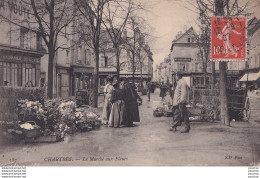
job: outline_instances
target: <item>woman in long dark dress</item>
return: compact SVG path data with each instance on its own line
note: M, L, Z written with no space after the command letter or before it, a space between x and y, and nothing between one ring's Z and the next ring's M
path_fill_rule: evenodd
M140 122L140 119L138 106L137 99L141 100L140 96L137 93L132 85L126 80L125 84L124 84L123 88L125 91L126 96L125 100L126 106L127 118L124 122L125 125L130 127L133 126L133 122Z
M122 125L123 121L125 121L127 116L126 113L126 109L124 100L125 98L125 93L123 89L119 89L119 83L117 82L113 83L114 89L112 93L110 101L111 101L112 105L112 107L109 119L109 126L112 127L120 127L121 123Z

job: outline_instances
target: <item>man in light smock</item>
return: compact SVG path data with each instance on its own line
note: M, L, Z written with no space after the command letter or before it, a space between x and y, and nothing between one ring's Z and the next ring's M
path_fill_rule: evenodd
M174 114L173 119L174 119L172 128L169 130L174 131L176 131L177 126L181 126L183 120L186 128L180 133L188 133L190 129L190 126L189 119L186 106L189 102L189 87L186 81L182 78L184 76L180 73L177 73L176 77L177 83L177 85L174 92L173 105L173 112Z

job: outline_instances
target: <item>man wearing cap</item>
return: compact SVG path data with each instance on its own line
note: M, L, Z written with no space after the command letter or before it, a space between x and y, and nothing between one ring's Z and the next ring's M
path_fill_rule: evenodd
M177 85L174 92L173 105L173 107L174 119L172 128L169 130L174 131L176 131L177 126L180 126L182 122L183 120L186 128L181 132L184 133L188 133L190 129L189 117L188 117L186 105L189 103L189 87L185 80L182 77L184 76L180 73L177 73L176 77L177 83Z

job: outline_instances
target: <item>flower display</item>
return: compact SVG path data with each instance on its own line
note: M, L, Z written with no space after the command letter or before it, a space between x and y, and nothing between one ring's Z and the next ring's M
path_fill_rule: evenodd
M72 100L53 99L51 100L47 100L42 104L39 102L34 102L26 100L22 100L18 101L18 105L17 110L19 116L20 122L21 120L20 128L27 130L33 130L35 126L39 126L42 134L42 136L51 136L55 135L62 138L67 134L72 134L78 131L88 131L100 127L100 123L99 116L93 112L89 109L83 108L85 109L80 109L76 108L76 103ZM35 125L31 124L32 121Z
M34 101L23 100L19 100L18 102L17 111L18 115L18 119L22 122L33 121L38 125L43 125L43 122L46 117L44 113L43 105L38 101L32 102Z

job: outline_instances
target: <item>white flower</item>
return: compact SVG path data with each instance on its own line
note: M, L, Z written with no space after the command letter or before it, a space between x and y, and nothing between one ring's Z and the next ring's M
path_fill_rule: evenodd
M22 128L28 130L34 129L34 126L29 123L26 123L19 126Z
M31 107L32 106L32 102L27 102L26 105L27 107Z

